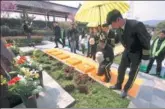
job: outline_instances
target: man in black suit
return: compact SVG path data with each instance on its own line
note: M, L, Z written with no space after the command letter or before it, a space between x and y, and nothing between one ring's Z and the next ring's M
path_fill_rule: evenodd
M55 42L56 44L55 48L58 48L58 41L64 48L64 45L60 39L61 37L61 28L59 27L58 22L54 22L53 25L55 27L53 27L55 38Z
M127 66L128 67L130 67L129 78L122 92L121 97L124 98L127 96L127 93L132 86L135 80L139 70L139 65L141 61L141 59L147 60L149 59L150 41L151 37L147 31L143 23L135 20L130 20L124 19L119 11L115 9L108 13L107 18L107 24L111 25L113 29L120 30L121 34L120 36L120 40L125 49L122 56L121 62L118 69L118 77L117 82L114 86L110 87L115 90L121 90L123 81L124 81L124 78Z

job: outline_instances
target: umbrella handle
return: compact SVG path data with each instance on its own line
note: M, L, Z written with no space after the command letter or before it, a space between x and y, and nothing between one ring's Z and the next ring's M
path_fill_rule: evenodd
M102 33L102 29L101 22L101 5L97 6L99 7L99 11L100 19L100 30L101 28L100 35Z

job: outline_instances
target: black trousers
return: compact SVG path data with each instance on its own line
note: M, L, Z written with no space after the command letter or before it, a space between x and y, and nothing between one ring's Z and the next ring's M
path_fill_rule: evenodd
M58 43L59 43L63 46L64 46L61 40L59 39L61 38L55 38L55 43L57 48L58 47Z
M112 63L110 62L108 63L101 63L99 66L97 74L100 76L103 75L105 75L106 81L108 81L109 82L111 78L110 73L110 67Z
M149 73L155 60L156 60L157 63L156 74L160 76L162 65L162 61L164 60L164 56L157 56L159 57L154 57L150 58L150 59L147 69L146 73Z
M90 45L90 54L89 52L90 59L91 57L94 61L95 60L95 56L97 51L97 45L95 43L94 45Z
M123 52L122 59L120 65L118 69L118 74L117 83L116 85L120 87L121 87L124 80L125 75L127 67L130 67L129 78L125 86L124 87L124 91L126 91L127 92L132 86L137 76L139 69L139 65L141 61L141 55L140 51L139 53L131 53L126 50Z
M85 45L83 44L81 44L82 53L85 54Z
M65 38L66 37L62 38L63 45L65 46Z
M88 40L88 44L87 53L87 57L91 56L90 55L90 45Z
M79 50L79 40L76 40L76 49Z

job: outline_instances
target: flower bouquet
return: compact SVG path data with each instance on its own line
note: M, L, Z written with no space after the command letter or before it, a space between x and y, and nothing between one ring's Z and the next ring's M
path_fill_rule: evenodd
M0 73L0 84L1 82L0 87L0 92L1 98L0 96L1 106L0 107L3 108L10 108L10 106L8 98L8 93L7 82L7 78L6 78L2 75Z
M43 88L44 84L43 86L43 77L42 70L43 72L42 65L41 64L31 61L29 62L27 62L21 65L20 69L25 68L26 68L30 70L27 72L31 72L31 74L38 74L39 76L40 84ZM23 70L22 69L22 71L23 71ZM24 71L25 73L25 70Z
M13 44L12 43L8 43L4 45L6 46L4 47L8 48L13 46Z
M12 93L20 96L24 104L27 108L37 108L36 95L37 94L41 91L42 91L42 87L40 85L39 87L39 82L29 76L27 76L27 75L23 77L24 76L19 75L13 78L9 81L8 82L8 88L9 92L11 92Z
M0 80L1 86L0 90L1 88L1 95L3 96L7 95L7 79L2 75L0 75Z
M18 46L14 45L10 47L13 52L16 56L20 54L20 50Z

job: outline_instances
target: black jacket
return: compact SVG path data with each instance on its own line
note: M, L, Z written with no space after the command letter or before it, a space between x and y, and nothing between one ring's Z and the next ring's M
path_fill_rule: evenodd
M58 26L56 26L52 29L54 29L54 34L56 38L60 38L61 36L61 28Z
M68 37L69 41L74 41L78 40L78 30L73 28L69 30L68 31Z
M107 64L111 62L112 63L114 58L114 54L113 49L109 44L106 44L105 48L103 49L100 48L98 43L97 48L97 52L101 51L103 53L104 57L104 61L101 63Z
M23 26L24 32L28 33L32 33L32 29L28 24L24 24Z
M142 55L142 51L145 50L150 50L150 41L151 37L149 33L147 31L144 24L141 22L139 22L135 20L126 20L125 28L122 35L121 34L120 40L122 44L125 48L125 50L126 50L131 53L137 53L141 55Z
M119 34L115 34L115 32L111 30L108 32L107 39L107 43L111 45L113 47L115 47L115 44L119 43Z

